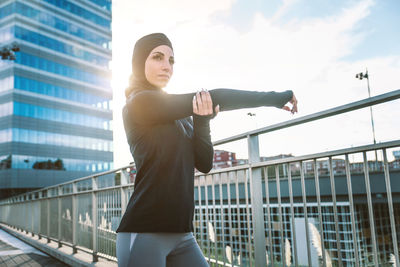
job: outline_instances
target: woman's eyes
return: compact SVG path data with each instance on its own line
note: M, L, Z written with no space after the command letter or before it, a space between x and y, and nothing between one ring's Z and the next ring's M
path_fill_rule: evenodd
M155 60L159 61L163 60L164 56L162 55L156 54L155 56L154 54L152 58ZM169 62L171 65L175 64L175 61L173 57L171 57L169 58Z
M154 54L153 59L160 60L162 59L162 56L160 55L155 55Z

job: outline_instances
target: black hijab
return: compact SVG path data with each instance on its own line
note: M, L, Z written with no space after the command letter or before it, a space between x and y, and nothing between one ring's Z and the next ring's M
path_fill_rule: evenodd
M132 92L142 90L155 90L159 89L159 88L149 83L145 76L145 62L148 56L153 49L161 45L168 45L173 51L172 45L170 41L166 35L162 33L154 33L144 36L137 41L134 47L132 59L132 73L130 78L129 85L125 92L127 98Z

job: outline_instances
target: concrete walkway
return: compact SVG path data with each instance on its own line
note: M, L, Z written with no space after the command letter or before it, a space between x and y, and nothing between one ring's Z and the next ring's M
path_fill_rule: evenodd
M59 267L69 266L59 261L54 258L47 255L33 247L27 244L16 238L4 231L0 229L0 266L9 267L13 267L17 266L26 267L52 266Z
M2 223L0 223L0 231L6 234L4 237L0 236L0 240L5 243L4 252L0 249L0 267L7 266L62 266L85 267L117 267L117 260L107 259L99 257L97 262L92 262L93 259L92 254L82 249L80 249L74 254L72 247L67 245L58 246L58 242L51 241L49 244L46 237L39 239L38 235L33 235L24 231L17 230ZM17 253L13 255L27 255L29 258L25 256L20 256L24 259L9 259L9 256L12 257L13 253ZM46 260L54 260L54 262L44 263L42 264L38 261ZM16 251L19 250L23 253L8 252L12 250ZM1 253L4 253L6 258L1 257ZM23 265L25 261L29 261L29 264ZM7 241L9 237L13 238L12 241ZM42 260L37 260L39 256ZM29 260L32 259L38 263Z

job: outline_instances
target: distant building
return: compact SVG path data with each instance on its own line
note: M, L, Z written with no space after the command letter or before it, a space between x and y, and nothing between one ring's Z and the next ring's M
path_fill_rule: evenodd
M400 150L396 150L398 151L393 151L393 156L394 156L396 160L400 160Z
M23 0L7 0L0 3L0 43L1 49L16 44L21 51L15 53L15 60L0 60L0 198L42 187L60 183L98 172L113 169L113 152L112 111L110 103L112 99L111 72L109 65L111 58L111 0Z
M222 150L215 150L214 153L213 167L214 169L218 169L230 167L235 166L237 163L236 157L236 153L231 152Z

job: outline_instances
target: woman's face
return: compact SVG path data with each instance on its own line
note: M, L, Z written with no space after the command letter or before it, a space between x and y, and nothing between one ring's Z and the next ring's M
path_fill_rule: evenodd
M153 49L150 53L145 62L145 76L148 82L153 85L159 88L165 87L169 81L173 73L174 56L172 50L169 46L165 45L161 45Z

